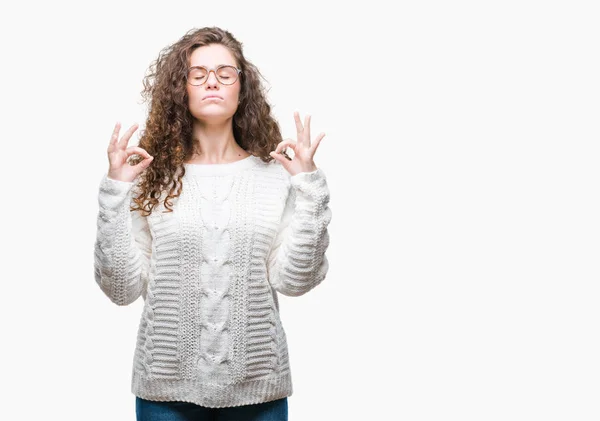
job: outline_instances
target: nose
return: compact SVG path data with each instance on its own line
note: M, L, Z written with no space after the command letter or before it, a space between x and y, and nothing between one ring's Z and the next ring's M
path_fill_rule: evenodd
M218 81L216 77L216 75L214 71L210 71L207 78L206 85L208 87L213 87L213 88L218 86Z

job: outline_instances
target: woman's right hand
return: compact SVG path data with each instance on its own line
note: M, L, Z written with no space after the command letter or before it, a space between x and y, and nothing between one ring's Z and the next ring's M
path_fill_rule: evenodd
M123 136L119 142L118 137L121 124L117 121L107 150L109 162L109 166L108 177L114 180L131 182L151 164L153 157L148 154L148 152L141 148L136 146L127 147L128 142L132 135L139 126L135 123ZM130 165L127 160L133 154L141 155L144 159L135 166Z

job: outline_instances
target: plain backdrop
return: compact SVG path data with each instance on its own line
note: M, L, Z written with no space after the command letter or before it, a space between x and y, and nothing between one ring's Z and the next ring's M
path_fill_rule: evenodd
M93 263L99 181L108 168L106 149L115 122L145 125L146 105L141 102L142 77L159 52L194 27L220 26L231 31L244 45L246 57L262 70L273 110L285 137L294 137L293 111L312 115L313 133L326 132L314 162L326 172L331 195L330 271L321 286L302 297L280 297L282 321L288 336L294 391L289 400L290 420L473 420L600 420L599 266L600 236L599 164L600 31L597 1L491 1L245 2L229 1L115 2L32 2L0 6L2 137L1 355L2 419L135 420L134 397L130 392L131 370L142 299L125 308L113 305L94 282Z

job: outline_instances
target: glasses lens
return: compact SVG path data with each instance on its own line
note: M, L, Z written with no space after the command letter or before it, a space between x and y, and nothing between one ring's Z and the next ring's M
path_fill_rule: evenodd
M223 66L218 69L216 73L219 80L222 84L230 85L234 83L237 79L238 74L237 69L231 66Z
M204 83L206 79L208 73L205 69L201 68L194 68L189 71L188 76L188 81L193 85L200 85Z

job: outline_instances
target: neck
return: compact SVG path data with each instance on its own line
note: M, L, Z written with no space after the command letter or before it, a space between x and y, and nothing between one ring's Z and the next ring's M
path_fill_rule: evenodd
M246 151L239 146L235 140L233 133L232 120L229 119L223 122L211 123L196 121L194 122L193 135L195 142L195 149L194 154L191 159L194 163L200 163L215 164L232 162L249 155Z

